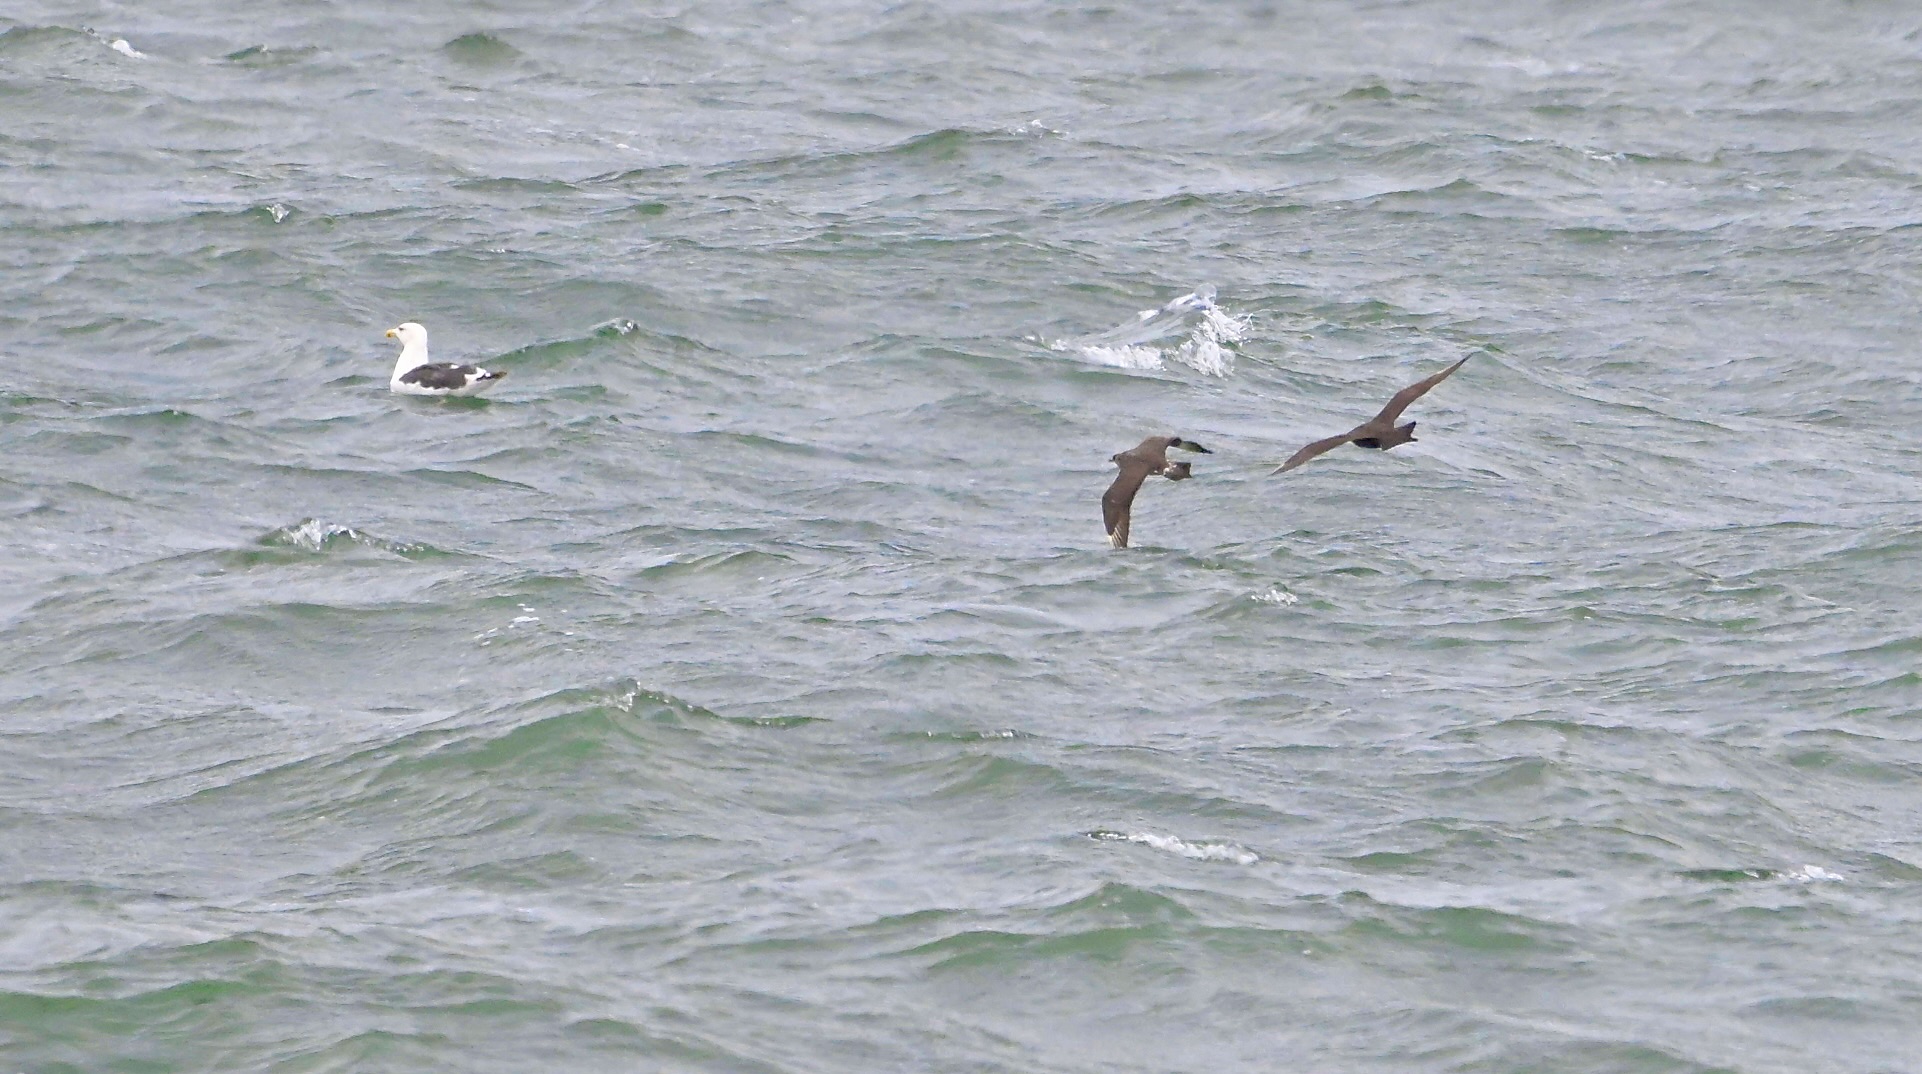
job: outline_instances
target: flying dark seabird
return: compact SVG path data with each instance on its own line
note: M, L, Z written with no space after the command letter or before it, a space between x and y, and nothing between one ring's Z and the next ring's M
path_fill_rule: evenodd
M1458 370L1467 361L1465 357L1443 371L1398 391L1375 417L1346 433L1313 442L1300 449L1271 474L1278 474L1291 470L1334 448L1350 442L1362 448L1385 450L1418 439L1412 434L1417 423L1412 421L1400 426L1393 424L1407 407L1435 386Z
M1186 461L1170 463L1166 457L1167 449L1173 448L1202 453L1213 453L1198 443L1178 437L1149 437L1133 449L1110 456L1120 472L1102 498L1104 524L1113 548L1127 548L1133 500L1146 478L1157 475L1176 481L1191 478L1191 463Z

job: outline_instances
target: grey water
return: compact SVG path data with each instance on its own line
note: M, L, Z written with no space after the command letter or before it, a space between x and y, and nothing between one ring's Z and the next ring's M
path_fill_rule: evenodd
M1907 1072L1922 1070L1922 443L1922 7L1886 2L822 2L331 4L16 0L0 12L0 1071L1377 1072ZM1155 433L1201 440L1194 480L1143 488L1126 552L1107 548L1099 503L1116 453ZM390 326L424 322L437 355L508 371L484 401L393 396ZM1295 448L1368 418L1393 391L1466 356L1465 368L1410 409L1420 440L1387 453L1345 448L1271 478Z

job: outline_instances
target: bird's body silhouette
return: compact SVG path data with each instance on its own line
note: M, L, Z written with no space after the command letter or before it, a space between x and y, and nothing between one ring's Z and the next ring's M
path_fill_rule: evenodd
M430 361L428 357L428 337L426 329L416 322L407 322L388 330L384 335L401 341L403 348L390 377L390 391L401 394L432 396L471 396L494 386L506 374L467 364Z
M1120 472L1102 498L1104 523L1112 548L1127 548L1133 499L1147 477L1160 475L1174 482L1192 477L1191 462L1169 462L1165 456L1169 447L1202 453L1213 453L1196 442L1168 436L1149 437L1133 449L1110 456Z
M1291 470L1336 447L1349 443L1365 448L1385 450L1417 439L1412 433L1418 423L1411 421L1398 426L1394 423L1407 407L1436 385L1457 371L1467 361L1465 357L1444 370L1397 392L1375 417L1343 434L1318 440L1303 447L1272 473L1277 474Z

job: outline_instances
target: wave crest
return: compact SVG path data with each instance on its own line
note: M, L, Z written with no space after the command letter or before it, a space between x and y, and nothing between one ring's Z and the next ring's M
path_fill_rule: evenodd
M1170 361L1210 376L1225 377L1233 373L1235 356L1233 346L1244 338L1249 321L1222 308L1215 302L1215 287L1205 284L1157 309L1141 311L1135 319L1102 332L1048 343L1050 350L1074 355L1094 364L1119 368L1144 370L1161 369ZM1162 340L1180 339L1172 348L1163 345Z
M310 518L273 530L261 536L256 542L259 546L285 548L314 553L327 552L345 548L372 548L404 555L428 550L427 546L378 538L348 526L329 522L316 518Z
M1128 833L1106 830L1097 830L1087 834L1093 839L1137 844L1195 860L1226 862L1241 865L1252 865L1260 860L1257 854L1239 846L1221 843L1195 843L1171 836L1148 833Z

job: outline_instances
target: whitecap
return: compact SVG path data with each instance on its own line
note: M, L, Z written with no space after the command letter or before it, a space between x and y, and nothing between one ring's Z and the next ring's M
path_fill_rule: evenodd
M1223 843L1197 843L1170 836L1147 833L1129 833L1100 830L1088 833L1090 837L1098 840L1134 843L1195 860L1225 862L1242 865L1252 865L1260 860L1258 855L1242 847Z
M1051 350L1074 355L1095 365L1144 370L1163 369L1169 360L1210 376L1225 377L1233 372L1235 353L1231 347L1243 339L1249 322L1220 307L1215 300L1215 287L1205 284L1157 309L1141 311L1135 319L1102 332L1047 344ZM1179 338L1173 348L1164 348L1159 341Z
M1070 347L1057 343L1053 349L1078 351L1079 356L1095 364L1128 369L1164 369L1161 351L1152 347L1106 347L1102 346Z
M268 532L258 539L259 545L289 547L308 552L327 552L343 546L356 546L406 555L427 550L425 545L385 540L348 526L313 518Z
M1799 867L1781 874L1781 879L1791 882L1802 883L1829 882L1845 882L1847 877L1813 864L1804 864Z
M146 54L136 49L124 38L116 38L108 45L112 50L132 58L141 59L148 58Z
M1046 125L1039 119L1031 119L1024 125L1018 125L1004 129L1004 133L1020 136L1052 136L1061 137L1066 135L1067 131Z
M1276 586L1264 592L1251 595L1250 599L1255 601L1280 605L1292 605L1299 602L1299 597L1283 588Z
M351 527L330 523L314 518L310 518L291 526L283 527L268 534L261 538L261 543L285 545L316 552L324 550L337 539L358 542L363 540L362 534Z

